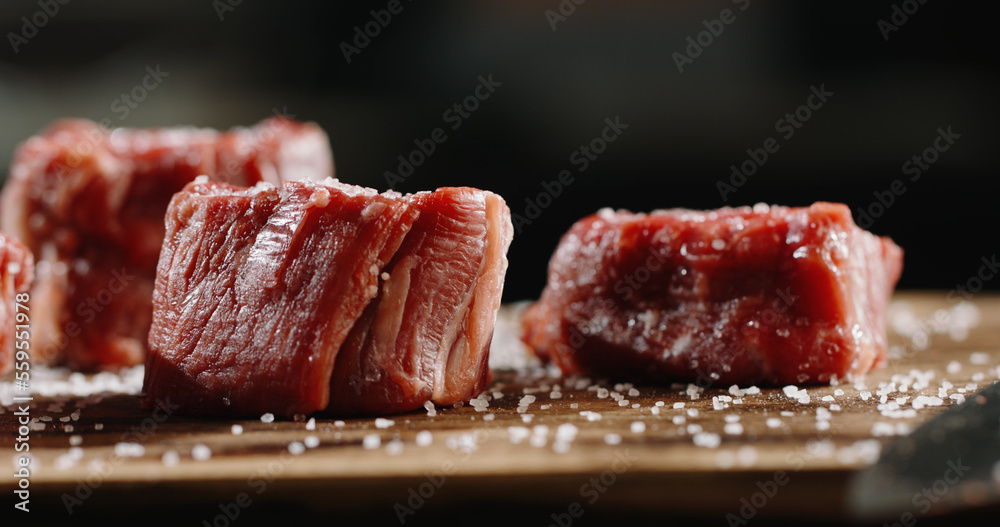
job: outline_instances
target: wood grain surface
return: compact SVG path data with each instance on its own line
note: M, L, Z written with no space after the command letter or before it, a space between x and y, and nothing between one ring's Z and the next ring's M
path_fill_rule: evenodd
M852 472L874 461L883 445L997 379L1000 372L1000 296L976 297L973 309L947 301L943 292L897 294L890 316L898 328L916 320L932 330L929 338L906 338L890 329L894 357L887 366L854 383L805 387L807 396L774 386L741 394L727 386L710 386L693 399L683 386L628 386L593 379L561 378L541 367L496 371L487 407L438 408L434 417L423 411L389 417L391 424L371 418L316 419L314 431L304 421L264 422L257 420L196 419L141 410L136 396L116 393L36 396L30 411L33 418L51 417L30 434L33 473L30 482L32 508L54 515L143 507L179 507L197 511L209 525L227 525L237 518L218 518L231 505L244 512L276 503L312 511L355 510L389 521L418 521L425 511L485 502L541 511L531 524L547 525L595 510L641 511L725 521L727 514L772 518L844 518L843 496ZM14 457L16 405L8 404L0 415L0 448ZM980 318L961 341L942 331L971 316ZM0 491L9 498L17 482L9 471L1 471ZM510 331L512 312L506 309L497 331ZM233 435L233 424L241 425L243 434ZM497 340L510 347L512 338Z

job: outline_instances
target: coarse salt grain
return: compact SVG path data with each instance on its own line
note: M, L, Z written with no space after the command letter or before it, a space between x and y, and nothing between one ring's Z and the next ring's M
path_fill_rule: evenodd
M604 440L605 444L610 445L619 445L622 441L622 437L618 434L609 433L604 436Z
M639 421L631 422L630 428L631 432L636 434L640 434L645 432L646 426L644 422Z
M241 435L244 431L244 429L241 425L237 424L233 424L231 427L231 434L235 436Z
M972 352L969 357L969 362L974 365L984 365L988 364L989 360L989 355L984 352Z
M437 415L436 409L433 403L429 400L428 400L423 405L426 410L429 417L433 417Z
M82 436L78 435L74 435L70 436L69 441L70 445L75 446L79 446L82 442Z
M724 429L724 433L731 435L739 435L743 433L743 425L739 423L729 423L725 424Z
M716 453L715 460L716 466L722 469L729 469L736 465L736 454L729 450L724 450Z
M768 418L766 421L766 426L770 428L779 428L783 425L780 419L771 417L773 418Z
M672 417L672 422L677 425L681 425L685 423L687 421L686 420L685 416L681 415L676 415Z
M120 457L142 457L145 452L144 446L138 443L122 442L115 444L114 449L115 454Z
M315 448L319 446L320 442L319 438L314 435L310 435L305 437L303 443L308 448Z
M211 449L207 446L203 444L196 444L192 449L191 455L193 459L200 461L204 461L210 459L212 455Z
M305 445L300 442L296 441L289 444L287 449L290 453L294 455L300 455L305 452Z
M261 422L266 423L272 423L274 420L274 415L271 413L264 413L260 418Z
M527 428L522 426L511 426L507 428L510 443L518 444L531 435L531 431Z
M179 453L173 450L169 450L164 452L161 458L161 462L164 466L171 467L178 465L180 461Z
M745 446L740 447L737 453L737 458L740 465L744 467L749 467L754 465L758 458L758 454L755 448L746 444Z
M398 439L394 439L386 445L386 454L393 456L398 455L402 453L404 449L404 445L402 441Z
M650 410L651 414L655 415L659 415L660 413L660 408L655 406L654 406L650 408Z
M717 434L705 432L699 432L693 435L693 442L696 446L715 449L721 444L721 437Z
M382 418L376 418L374 423L376 428L381 429L385 429L393 426L394 422L393 420Z
M306 430L313 431L316 429L316 421L314 417L313 417L308 420L308 421L305 426Z
M692 417L693 418L698 417L699 413L698 409L687 409L687 413L688 417Z
M946 368L946 372L950 374L955 374L959 372L962 367L960 362L952 360L954 361L949 362Z
M377 434L368 434L363 437L362 445L364 449L369 450L378 449L381 445L381 437Z
M418 446L425 447L431 445L433 441L433 436L431 432L427 430L423 430L417 434L415 439Z

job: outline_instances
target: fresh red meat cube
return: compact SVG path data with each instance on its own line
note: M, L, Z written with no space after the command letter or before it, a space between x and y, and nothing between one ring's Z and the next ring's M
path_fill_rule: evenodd
M268 412L285 417L325 410L334 413L392 413L417 408L429 401L445 404L472 398L485 384L489 343L500 299L512 229L509 211L498 195L473 189L452 188L406 196L328 181L320 183L286 183L280 187L262 184L248 190L205 181L191 184L173 198L167 213L167 230L158 268L144 385L147 405L168 396L188 414L256 416Z
M1 228L19 237L37 257L36 280L31 293L35 308L32 329L33 360L80 370L110 369L143 363L152 310L151 299L156 266L164 231L164 213L172 196L199 175L234 184L250 186L260 181L277 182L288 179L323 179L333 175L332 158L325 133L317 126L274 116L253 127L223 132L194 128L105 130L90 121L63 120L19 146L2 197Z
M757 206L713 211L665 210L644 214L605 210L577 222L561 241L551 261L546 289L524 317L524 341L542 357L553 360L565 373L706 384L823 383L866 372L886 361L885 309L902 269L902 250L890 240L857 228L846 205L819 203L802 208Z
M30 301L18 297L18 294L28 291L33 278L33 256L17 239L0 234L0 378L12 369L15 352L15 335L29 335L33 314ZM17 321L18 313L23 313L24 321ZM16 328L17 324L23 327Z

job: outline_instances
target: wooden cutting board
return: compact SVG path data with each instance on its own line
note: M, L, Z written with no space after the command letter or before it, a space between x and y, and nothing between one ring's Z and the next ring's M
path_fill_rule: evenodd
M390 423L370 418L316 419L313 427L306 422L198 419L141 410L136 396L120 394L36 396L30 410L38 429L31 431L31 508L54 515L103 512L122 507L168 506L194 511L209 524L228 525L235 512L258 510L277 503L309 510L356 510L389 521L414 520L467 503L498 503L540 511L534 525L563 524L591 511L618 511L693 516L722 521L738 517L843 518L843 495L852 472L874 461L884 443L924 422L997 379L1000 369L1000 296L979 296L972 310L957 307L938 292L898 294L891 310L898 325L906 320L956 319L978 311L979 321L960 342L945 334L932 335L923 350L890 329L897 358L862 381L864 385L807 386L806 395L771 387L743 394L726 386L710 387L693 399L682 387L617 385L590 379L561 379L542 368L497 371L487 407L480 410L470 405L393 416ZM13 456L17 433L13 404L0 415L0 448ZM8 470L0 473L0 492L9 498L17 482ZM512 311L504 310L497 332L510 331ZM78 374L63 380L79 386L86 379ZM916 396L937 397L945 386L943 399L923 399L913 408ZM881 404L878 389L894 381ZM243 434L234 435L233 425L241 425ZM497 339L510 347L513 338Z

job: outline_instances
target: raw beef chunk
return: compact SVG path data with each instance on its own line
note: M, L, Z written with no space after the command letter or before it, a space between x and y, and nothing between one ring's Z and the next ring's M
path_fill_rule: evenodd
M275 116L255 126L223 133L205 129L118 129L110 132L86 120L61 121L19 146L2 197L1 227L23 240L37 258L32 335L33 358L49 364L64 364L79 370L94 370L139 364L143 360L152 311L151 300L156 265L164 232L163 216L172 195L200 175L208 175L211 179L241 185L303 178L318 180L332 176L332 158L325 133L316 126Z
M193 183L175 196L167 212L167 230L158 268L144 390L148 404L167 395L187 413L217 415L259 415L269 412L286 417L329 409L333 413L390 413L414 409L429 401L446 404L474 397L486 382L489 341L499 304L512 228L508 208L498 196L474 189L450 188L403 197L328 180L322 183L286 183L280 187L262 184L248 190L209 182Z
M846 205L819 203L804 208L757 206L713 211L667 210L644 214L603 210L576 223L561 241L550 263L547 285L540 299L524 315L525 342L544 358L549 358L566 373L707 384L816 383L866 372L886 361L885 308L902 270L902 250L889 239L877 237L856 226Z
M16 295L28 291L33 277L33 259L31 253L17 240L0 233L0 303L0 353L0 378L12 369L15 350L14 337L18 332L27 335L30 331L32 314L30 302L19 300ZM17 313L22 313L28 318L27 322L16 321ZM20 329L15 332L15 325L29 326L29 330ZM28 310L18 308L18 304L25 306Z

